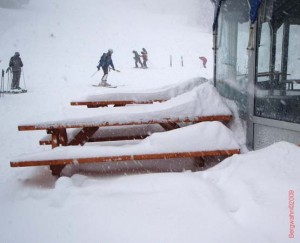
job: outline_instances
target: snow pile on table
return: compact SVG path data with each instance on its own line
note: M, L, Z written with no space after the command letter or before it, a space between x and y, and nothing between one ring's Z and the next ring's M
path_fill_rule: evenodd
M144 90L138 89L133 92L132 91L129 93L124 91L122 92L117 92L105 94L88 95L87 97L76 99L76 101L113 101L117 100L122 101L126 101L130 100L137 101L144 101L163 100L167 100L191 90L195 87L208 81L207 79L199 77L201 78L194 78L187 81L161 87L156 89L152 89Z
M37 122L33 124L33 121L21 124L19 125L33 125L36 127L50 127L54 128L61 125L74 126L79 126L83 124L87 125L126 124L133 122L147 122L155 120L160 121L191 119L204 116L231 115L231 111L229 109L223 102L221 97L213 85L209 83L204 83L190 91L169 100L165 102L147 105L128 106L119 108L95 109L86 109L86 108L78 110L76 108L70 107L69 114L65 113L64 115L64 119L53 121Z

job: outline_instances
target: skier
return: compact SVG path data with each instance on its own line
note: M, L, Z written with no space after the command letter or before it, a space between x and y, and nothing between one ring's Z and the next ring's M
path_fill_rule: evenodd
M9 64L9 68L7 69L7 73L9 69L13 72L13 77L11 87L11 89L22 89L19 87L20 81L21 73L23 65L22 61L20 57L20 53L16 51L13 57L11 57Z
M142 48L141 55L142 53L143 64L143 68L147 68L148 54L145 48Z
M142 66L140 67L143 67L143 65L140 58L141 57L138 53L137 51L133 50L134 55L133 59L135 60L135 67L138 68L138 66L139 68L138 63Z
M98 71L99 71L101 67L104 73L102 78L101 79L101 84L100 82L99 86L107 87L111 86L108 82L107 84L108 72L109 66L111 66L113 70L115 70L113 62L111 57L113 52L112 48L111 50L110 48L107 53L103 53L103 54L100 59L99 63L97 67Z
M202 61L202 63L204 68L206 68L206 65L207 61L206 57L202 56L198 58Z

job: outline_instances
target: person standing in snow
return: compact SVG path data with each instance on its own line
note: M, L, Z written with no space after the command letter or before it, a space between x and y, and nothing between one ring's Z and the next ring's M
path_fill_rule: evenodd
M207 61L206 57L202 56L198 58L202 61L202 63L204 68L206 68L206 65Z
M102 77L101 82L99 85L100 86L106 87L111 86L111 85L107 83L108 74L108 70L110 66L113 70L115 70L114 66L111 55L112 57L113 50L111 49L109 49L107 53L103 53L103 54L100 59L99 63L97 67L97 68L99 71L102 66L103 73L104 73Z
M12 56L9 63L9 67L7 71L10 69L12 71L13 75L11 87L11 89L22 89L19 87L20 81L21 73L23 65L23 63L20 57L20 53L16 51L13 57Z
M143 68L147 68L148 54L145 48L142 48L141 55L142 53L143 64Z
M135 63L135 67L138 68L138 66L139 68L138 63L142 66L140 67L143 67L143 65L140 58L141 57L138 53L137 51L133 50Z

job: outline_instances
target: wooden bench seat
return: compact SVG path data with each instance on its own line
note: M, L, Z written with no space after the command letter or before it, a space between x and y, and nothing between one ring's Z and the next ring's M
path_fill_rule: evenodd
M144 125L124 126L102 127L97 131L89 138L87 142L104 142L112 141L135 140L140 140L145 138L154 133L167 131L158 124L151 124L149 125ZM51 145L52 135L48 134L41 138L39 142L40 145ZM80 132L80 129L72 129L74 130L69 129L68 134L68 143Z
M66 165L73 164L99 163L108 162L117 162L143 160L183 158L194 158L201 162L203 158L219 156L230 156L239 153L239 145L236 143L230 130L220 122L203 122L174 130L160 133L155 133L136 144L124 146L104 146L98 144L87 146L66 146L58 147L48 151L21 156L11 161L11 167L44 166L49 166L54 175L60 175L61 171Z
M162 153L156 154L142 154L132 155L114 156L94 157L76 158L68 159L32 160L27 160L15 162L10 163L11 167L20 167L43 166L50 166L53 175L60 176L63 169L66 165L72 165L91 163L117 162L145 160L152 160L159 159L163 160L167 159L184 158L194 158L199 164L199 166L204 167L204 162L203 158L219 156L228 157L232 155L241 153L239 149L232 149L230 150L219 150L207 151L185 152Z
M88 138L87 142L107 142L114 141L131 140L136 140L143 139L149 136L150 135L133 135L131 136L120 136L102 137L92 137ZM42 145L52 145L52 139L51 135L48 135L39 140L39 144Z

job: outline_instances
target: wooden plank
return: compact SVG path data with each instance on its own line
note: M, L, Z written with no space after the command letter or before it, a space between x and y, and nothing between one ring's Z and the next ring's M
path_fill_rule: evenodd
M131 140L138 140L143 139L149 136L150 135L135 135L133 136L120 136L104 137L94 137L89 139L88 142L101 142L114 141Z
M29 161L10 162L10 167L18 167L39 166L45 166L49 165L54 166L58 165L77 164L94 163L111 162L129 161L140 160L163 159L184 158L201 157L224 156L230 156L234 154L239 154L241 150L237 149L230 150L221 150L209 151L187 152L166 153L156 154L144 154L132 155L112 156L84 158L62 159L53 160L49 160Z
M87 106L88 108L92 108L105 107L109 105L120 106L125 106L129 104L151 104L155 102L163 102L167 100L160 100L156 99L158 100L139 101L129 100L119 101L121 100L109 101L72 101L70 104L73 106Z
M51 139L42 139L39 141L39 145L51 145L52 143L51 144Z
M76 128L97 127L118 126L132 125L153 124L163 124L174 123L187 122L196 123L206 121L217 121L228 122L232 119L232 115L217 115L215 116L203 116L191 118L177 119L169 119L167 118L159 120L140 121L136 122L127 122L121 123L117 122L113 123L104 122L94 123L88 124L90 123L82 124L72 124L68 123L64 124L48 125L22 125L18 126L18 130L20 131L39 130L49 130L65 128Z
M92 137L88 139L88 142L102 142L115 141L132 140L138 140L143 139L149 136L150 135L135 135L133 136L121 136L103 137ZM40 145L51 145L51 141L50 137L49 139L43 138L45 139L41 139L39 142Z

